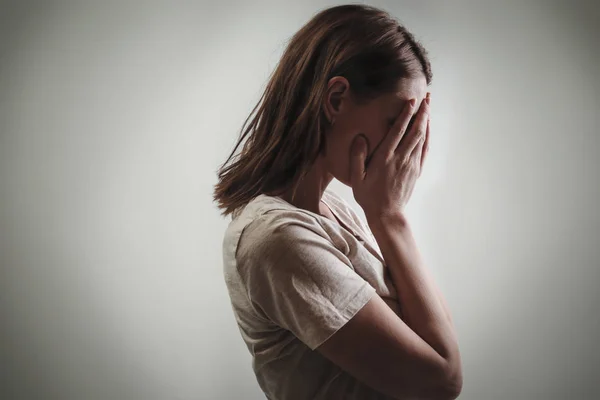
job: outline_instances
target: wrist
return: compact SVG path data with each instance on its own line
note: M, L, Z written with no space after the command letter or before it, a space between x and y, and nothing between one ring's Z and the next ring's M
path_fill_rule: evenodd
M364 213L368 224L374 235L387 232L391 230L408 230L410 229L408 221L404 213L400 211L392 211L390 212Z

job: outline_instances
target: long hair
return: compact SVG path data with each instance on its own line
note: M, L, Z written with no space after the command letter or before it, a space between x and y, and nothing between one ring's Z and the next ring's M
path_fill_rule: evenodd
M301 178L305 175L324 147L325 131L330 125L322 107L328 82L333 76L343 76L348 80L351 93L360 104L383 94L393 92L400 79L425 76L427 84L431 84L432 74L426 51L410 32L387 12L371 6L360 4L334 6L319 12L291 38L260 99L242 126L240 138L227 160L219 169L213 196L224 216L235 212L261 193L279 195L292 188L294 195ZM240 154L234 157L235 152L247 136Z

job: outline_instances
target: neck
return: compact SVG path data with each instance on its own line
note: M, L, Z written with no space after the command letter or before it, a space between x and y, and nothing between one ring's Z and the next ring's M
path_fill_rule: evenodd
M325 190L334 177L323 168L323 158L319 157L311 167L308 173L300 181L294 197L293 198L291 189L279 196L283 199L294 206L322 215L321 199Z

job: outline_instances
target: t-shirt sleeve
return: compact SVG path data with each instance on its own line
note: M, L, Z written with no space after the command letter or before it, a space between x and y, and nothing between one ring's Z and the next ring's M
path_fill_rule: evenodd
M349 259L335 247L317 222L313 226L302 223L287 222L272 229L256 229L247 237L246 250L239 256L238 267L245 283L250 301L265 316L279 326L288 330L313 350L323 343L355 315L371 298L376 291L368 282L355 272Z

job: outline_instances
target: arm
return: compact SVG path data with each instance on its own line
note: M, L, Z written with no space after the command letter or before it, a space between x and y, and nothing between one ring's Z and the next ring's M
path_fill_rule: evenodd
M380 218L370 218L369 223L378 242L391 274L393 282L396 287L400 303L403 307L403 314L408 325L441 356L446 360L452 372L458 374L460 370L460 357L455 333L450 312L444 299L429 272L425 269L409 225L403 215L399 213L388 217L384 221Z
M455 329L454 326L453 321L449 307L441 291L437 285L433 278L427 269L423 269L423 272L427 274L429 279L435 287L435 292L444 310L444 314L452 326L453 331ZM396 289L396 292L398 292L398 288L396 284L392 278L392 283ZM400 301L398 299L397 304L401 307Z
M441 291L432 276L429 270L423 267L422 272L427 275L427 280L430 281L434 288L435 294L438 298L443 308L445 316L451 325L454 332L455 329L450 309ZM398 294L398 286L394 277L394 275L392 272L392 282L395 288ZM397 303L401 306L399 299Z
M453 331L455 333L455 329L453 321L449 307L442 293L437 285L429 273L429 271L425 269L422 270L427 274L429 278L428 278L432 283L434 285L436 294L444 310L444 313L450 324Z
M445 311L433 282L425 272L409 227L402 215L397 214L384 220L377 218L367 218L389 268L401 302L406 321L402 320L376 295L343 327L317 349L324 355L354 376L383 393L396 398L412 397L439 399L455 399L460 392L462 384L461 362L455 334L450 320Z

